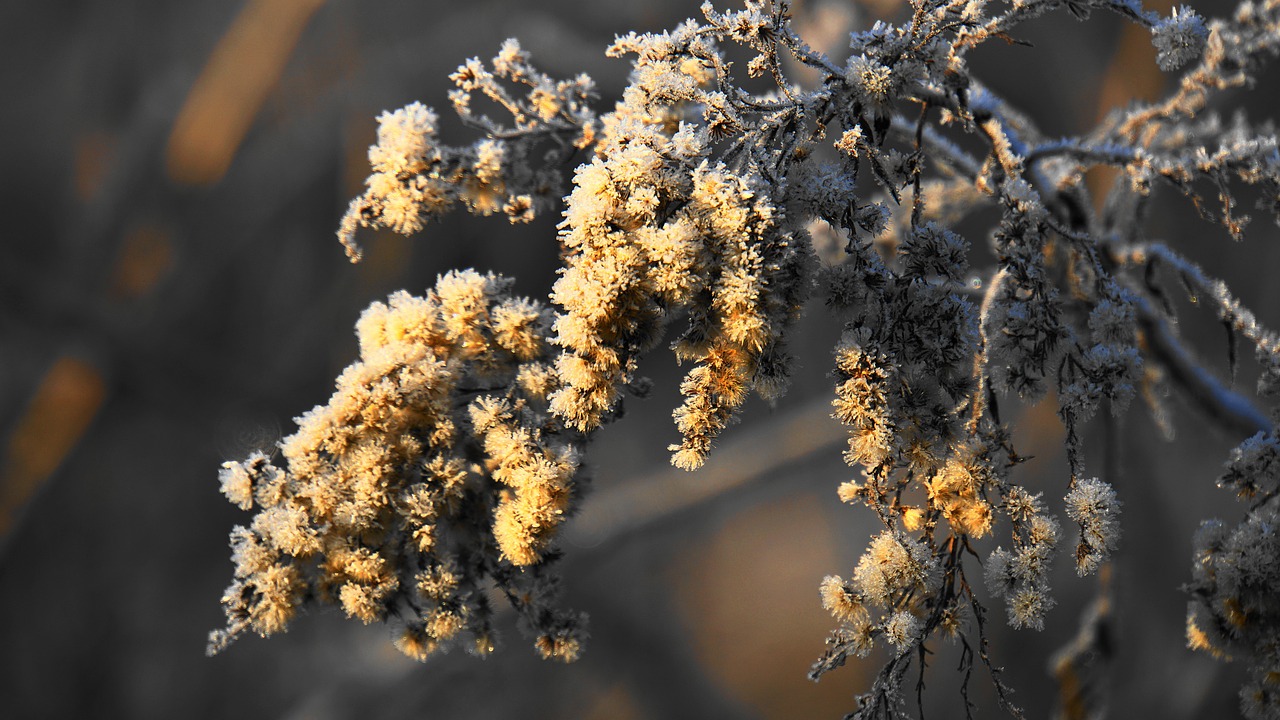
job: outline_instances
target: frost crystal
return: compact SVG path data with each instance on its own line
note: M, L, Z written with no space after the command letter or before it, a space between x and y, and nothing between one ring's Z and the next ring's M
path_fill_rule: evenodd
M1119 526L1116 520L1120 504L1110 485L1096 478L1079 480L1065 498L1067 515L1080 525L1081 535L1076 552L1077 572L1082 576L1094 572L1101 563L1108 559L1118 542Z
M1169 71L1175 70L1201 55L1205 46L1209 33L1202 18L1192 9L1184 5L1173 9L1170 16L1156 22L1152 29L1152 43L1157 49L1157 63L1162 70Z

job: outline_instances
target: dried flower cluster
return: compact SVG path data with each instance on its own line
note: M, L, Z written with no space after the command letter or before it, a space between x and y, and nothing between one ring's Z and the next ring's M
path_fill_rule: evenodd
M616 405L622 388L634 381L635 359L661 341L672 317L688 317L688 326L674 345L677 359L694 363L680 388L687 401L674 413L683 441L673 447L673 463L688 470L700 467L714 439L732 419L751 389L770 400L784 391L790 367L782 332L798 313L808 288L813 253L803 233L790 223L767 180L710 157L714 141L730 134L737 125L735 103L713 86L725 67L710 37L691 22L666 35L620 37L608 54L636 54L632 83L611 115L606 116L593 160L577 169L574 189L568 197L561 240L569 256L550 298L565 311L556 323L557 342L564 350L556 365L565 386L551 399L554 412L583 433L597 428ZM686 120L701 109L707 125L700 128Z
M419 660L441 647L465 641L479 654L494 648L489 586L502 590L537 635L537 649L545 656L571 660L580 652L583 617L554 606L556 578L546 573L550 541L580 492L578 452L582 437L560 426L547 412L547 401L558 382L551 367L550 314L542 305L510 295L511 280L469 271L446 274L424 298L401 292L365 311L357 326L362 358L341 374L331 401L298 418L299 431L282 441L283 469L258 452L242 463L226 462L221 473L223 493L243 510L259 509L251 525L231 533L236 580L223 597L229 625L211 636L210 651L218 651L248 628L264 636L283 631L301 606L311 600L340 605L347 616L368 623L396 618L404 625L396 646Z
M682 384L673 465L698 468L752 391L769 401L785 392L791 367L787 330L810 299L821 299L844 329L834 353L834 418L849 429L845 460L860 473L838 488L844 502L868 506L883 524L847 580L832 574L821 582L821 600L839 624L812 678L885 645L890 657L853 717L899 717L906 712L902 677L940 635L961 643L965 684L976 661L989 668L1005 709L1020 717L987 654L984 599L967 578L977 569L1015 627L1042 628L1055 601L1047 582L1064 533L1074 533L1079 575L1095 573L1118 547L1120 493L1085 467L1078 429L1102 408L1117 414L1141 397L1161 419L1156 386L1167 383L1228 427L1254 436L1238 448L1221 480L1252 504L1237 529L1210 523L1199 537L1188 632L1193 647L1250 659L1256 670L1242 705L1249 717L1280 717L1280 620L1273 600L1280 585L1275 534L1280 446L1272 421L1189 358L1165 286L1172 278L1215 310L1233 338L1251 342L1263 369L1261 395L1280 392L1280 343L1221 283L1147 233L1144 221L1156 193L1173 189L1236 238L1246 230L1233 193L1240 184L1259 188L1260 208L1280 220L1280 158L1274 127L1238 116L1228 124L1206 108L1217 92L1248 85L1264 59L1280 50L1280 0L1244 1L1231 19L1206 21L1186 6L1163 18L1130 0L912 0L910 20L855 32L838 56L813 50L796 35L785 4L747 0L745 8L721 13L712 8L668 33L620 36L607 54L632 59L631 81L613 111L595 115L589 78L557 82L536 71L514 40L504 44L491 69L472 59L455 73L454 109L484 137L462 150L440 144L433 112L417 104L381 116L368 187L342 220L338 235L355 260L359 226L386 227L409 235L459 202L474 214L506 213L514 222L558 205L566 163L580 155L559 225L564 267L545 307L509 296L509 281L468 271L444 276L424 299L399 293L360 320L361 359L342 375L331 403L299 419L300 430L282 444L284 468L259 455L224 467L227 498L258 516L232 534L237 579L224 598L230 625L212 638L215 651L244 629L276 633L308 602L333 603L364 622L395 619L404 626L400 649L419 659L464 635L483 652L493 647L489 588L501 590L533 631L541 654L571 660L581 648L581 617L554 605L555 532L580 497L578 449L600 426L617 418L624 393L644 391L637 360L665 341L689 369ZM1096 8L1149 28L1161 69L1188 68L1169 98L1116 111L1086 136L1050 140L969 72L966 55L986 41L1010 39L1024 20L1064 9L1081 19ZM1021 461L998 409L999 396L1038 399L1052 390L1066 431L1068 467L1028 488L1012 472ZM1083 176L1099 165L1117 169L1119 177L1097 214ZM747 75L773 81L768 93L745 90L725 56L730 45L748 53ZM987 238L964 238L955 228L980 208L1001 215ZM511 114L509 126L472 113L476 90ZM971 268L972 244L989 245L994 264ZM786 75L797 64L818 80L803 88ZM1077 531L1064 530L1054 509L1061 506Z
M1250 663L1250 680L1241 690L1241 707L1248 718L1276 718L1280 702L1280 566L1280 507L1276 499L1280 492L1280 441L1275 428L1250 437L1234 450L1218 481L1220 486L1236 491L1240 499L1251 504L1245 518L1233 527L1216 519L1204 522L1194 539L1193 581L1186 587L1192 596L1187 621L1188 646L1223 659L1244 659ZM1280 396L1280 366L1273 351L1259 382L1259 394L1275 399Z
M504 212L513 223L530 221L538 208L559 204L562 174L555 169L576 151L592 143L596 116L587 104L594 95L593 81L584 74L571 81L554 81L530 66L528 56L515 40L508 40L494 59L492 72L474 58L450 76L458 87L449 96L463 122L484 132L486 137L463 149L440 145L436 126L438 116L419 102L379 116L378 143L370 148L368 156L373 172L366 181L367 191L352 201L337 233L351 260L358 261L362 254L354 235L360 227L388 228L405 235L421 231L425 222L449 211L458 201L477 216ZM503 126L471 110L472 96L477 92L511 113L512 126ZM512 93L504 82L527 89L523 97Z

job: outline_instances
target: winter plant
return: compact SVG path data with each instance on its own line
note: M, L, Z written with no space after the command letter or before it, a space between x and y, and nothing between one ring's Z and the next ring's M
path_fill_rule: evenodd
M1153 197L1172 191L1237 239L1247 231L1237 198L1245 190L1280 221L1280 157L1274 124L1208 111L1215 94L1250 85L1262 62L1280 50L1280 0L1245 1L1229 19L1207 21L1186 6L1163 18L1130 0L912 0L910 19L853 33L845 62L835 62L797 37L785 3L749 0L744 9L721 12L712 6L668 33L619 36L606 54L631 61L630 83L613 109L600 113L590 77L557 80L538 71L514 39L489 64L470 59L451 76L453 109L481 138L458 148L441 142L435 112L418 103L381 115L366 188L342 218L337 234L353 261L360 259L359 229L380 227L411 235L455 207L516 222L558 212L562 268L546 303L513 295L511 278L468 270L447 273L422 297L400 292L367 308L356 326L361 356L340 375L330 401L304 414L279 448L280 463L261 453L222 467L222 491L254 519L231 533L235 580L223 596L228 625L211 636L211 654L246 632L274 635L308 605L335 605L363 623L391 622L401 651L418 660L457 645L481 655L495 651L494 598L506 598L542 657L572 662L584 649L586 616L557 603L557 532L578 507L588 479L581 454L599 428L619 418L624 397L646 392L637 360L664 343L685 367L671 463L696 470L752 392L769 402L785 393L792 364L787 334L800 312L825 313L844 330L833 352L834 416L849 431L844 460L860 474L837 488L843 502L867 507L882 524L854 568L822 580L819 598L837 624L810 673L814 679L880 647L887 661L851 717L898 717L909 713L907 671L942 637L961 645L966 712L970 671L986 666L1007 712L1020 717L988 653L985 602L997 602L1013 627L1041 629L1054 602L1048 571L1066 545L1080 576L1099 572L1119 543L1123 494L1084 466L1079 428L1097 412L1120 413L1137 398L1156 410L1164 389L1183 394L1217 422L1250 437L1232 452L1218 481L1245 502L1241 519L1205 522L1195 541L1186 632L1190 647L1249 664L1241 706L1248 718L1280 718L1280 435L1270 418L1196 362L1180 335L1171 293L1186 291L1229 329L1233 361L1240 340L1255 348L1259 399L1280 398L1280 337L1261 326L1224 284L1147 232ZM1107 10L1150 31L1160 69L1183 73L1170 96L1114 111L1087 135L1052 139L970 73L966 57L984 42L1012 42L1019 22L1064 9L1081 18ZM1050 497L1015 482L1010 470L1021 461L998 409L999 398L1033 399L1055 396L1069 462ZM1097 211L1084 174L1111 167L1117 178ZM964 238L953 228L980 211L997 220L983 238ZM499 120L478 112L474 100L503 111Z

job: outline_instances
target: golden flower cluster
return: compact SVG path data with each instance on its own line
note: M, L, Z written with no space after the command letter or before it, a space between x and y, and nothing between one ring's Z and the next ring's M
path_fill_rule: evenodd
M488 136L469 147L455 148L440 143L436 113L418 102L379 116L378 143L369 148L368 158L373 171L367 179L365 193L352 200L339 225L338 236L352 261L359 261L362 251L354 236L360 227L387 228L406 235L420 231L427 220L444 214L460 201L473 214L488 216L501 211L514 223L531 221L537 208L558 203L558 166L578 150L592 144L597 120L587 104L595 90L590 78L584 75L569 81L555 81L535 69L517 42L509 39L494 59L492 72L477 59L470 60L451 76L458 88L449 96L463 121L485 130ZM477 92L511 112L513 125L509 128L471 111L471 97ZM524 89L523 96L512 92L512 87Z
M685 314L690 324L675 345L677 360L695 363L680 387L686 401L674 414L683 442L672 446L674 465L689 470L701 466L715 437L728 425L752 389L767 399L776 398L786 386L790 365L782 335L787 324L796 316L808 286L813 253L804 233L790 230L782 209L770 201L770 189L753 180L752 174L706 159L712 148L710 134L680 120L683 114L700 103L709 114L718 106L715 93L703 88L719 77L720 57L694 26L686 25L671 34L621 38L610 53L636 53L632 84L613 113L607 116L594 159L576 170L574 189L567 198L561 242L568 252L565 268L550 297L565 311L556 323L557 342L565 351L556 363L565 386L552 398L552 409L570 425L584 432L597 428L615 407L624 387L633 380L636 359L660 340L670 319Z
M223 597L229 625L211 637L210 652L218 651L247 628L265 636L283 631L307 600L339 605L349 617L368 623L396 618L403 626L398 646L415 659L466 637L473 651L487 652L493 648L492 611L487 593L491 583L520 600L518 609L539 637L536 645L543 654L572 659L580 642L581 617L554 607L553 579L546 567L547 550L579 490L578 435L565 431L547 412L547 399L557 382L551 370L550 313L539 304L510 295L511 279L469 271L446 274L423 298L400 292L366 310L357 324L361 358L340 375L333 398L298 419L298 431L281 443L282 468L259 452L243 462L224 464L221 487L229 500L245 510L258 509L252 523L231 533L236 580Z

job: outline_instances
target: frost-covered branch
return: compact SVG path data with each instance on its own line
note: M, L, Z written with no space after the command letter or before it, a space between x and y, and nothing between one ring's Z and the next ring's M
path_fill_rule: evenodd
M1261 190L1261 209L1280 218L1280 152L1270 123L1224 122L1206 109L1211 90L1243 86L1280 44L1280 1L1244 2L1233 19L1206 22L1185 6L1162 18L1133 0L913 0L910 19L854 32L843 61L811 48L793 27L786 3L750 0L740 9L704 12L666 33L620 35L605 54L631 62L630 82L610 111L595 110L591 78L551 79L511 40L488 65L470 59L454 73L453 109L480 138L459 148L442 143L434 112L418 103L381 115L366 188L341 221L338 236L355 260L361 226L412 234L455 206L520 221L557 209L562 266L546 305L511 296L509 279L469 271L446 274L422 298L399 293L360 320L361 358L342 374L330 402L303 416L278 465L262 454L223 466L224 494L256 517L232 533L236 579L223 598L229 624L211 639L213 652L244 632L279 633L304 606L333 603L355 619L395 623L401 651L420 659L454 644L489 653L494 600L505 598L543 656L571 661L585 647L585 616L558 606L555 589L561 527L578 510L586 480L580 452L600 427L620 419L626 396L646 394L639 361L665 344L686 368L670 451L674 467L700 468L753 394L771 403L786 392L792 367L791 328L801 312L823 306L841 335L831 357L835 387L830 413L847 437L843 457L858 475L837 489L844 502L866 508L881 523L855 567L821 582L821 601L837 623L813 678L877 651L888 657L853 717L905 716L906 672L916 663L918 699L932 643L951 637L962 647L965 708L974 660L989 668L1003 706L1018 717L988 652L984 601L967 577L980 575L1012 627L1041 629L1057 601L1048 581L1063 538L1073 534L1077 573L1093 574L1119 547L1123 490L1086 469L1081 428L1101 409L1120 414L1163 373L1213 421L1254 435L1236 450L1221 481L1252 503L1242 526L1202 532L1189 628L1193 647L1250 657L1256 673L1243 705L1252 718L1279 713L1275 555L1256 536L1274 520L1280 447L1270 420L1199 365L1172 327L1156 264L1173 273L1258 351L1263 398L1280 393L1280 342L1219 282L1147 235L1146 210L1154 194L1171 189L1235 238L1247 229L1235 199L1240 184ZM1020 22L1062 9L1082 20L1093 10L1111 11L1151 32L1158 65L1169 72L1197 60L1170 99L1115 113L1087 135L1047 140L1034 120L974 78L965 57L982 43L1012 41ZM1067 465L1032 492L1012 472L1022 461L997 401L1006 395L1036 401L1051 393L1065 429ZM1084 175L1097 165L1118 168L1121 178L1097 214ZM957 224L981 206L1000 213L986 234L965 238ZM769 88L746 90L725 50L731 45L748 54L744 72ZM818 78L807 87L786 76L786 55ZM501 122L477 113L477 96L511 116Z

